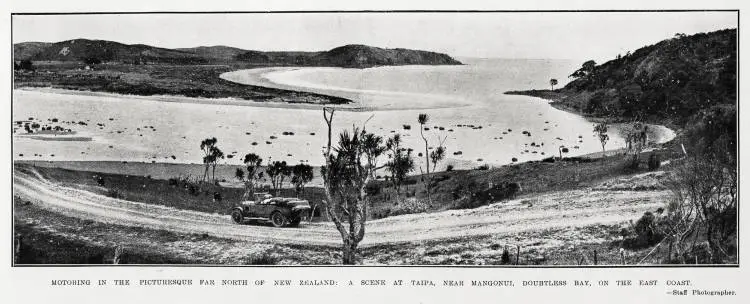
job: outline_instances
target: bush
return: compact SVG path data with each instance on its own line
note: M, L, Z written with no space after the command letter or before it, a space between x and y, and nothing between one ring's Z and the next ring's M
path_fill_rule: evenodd
M631 249L637 249L649 247L656 244L662 240L665 236L658 227L662 224L660 219L651 212L645 212L636 222L632 229L633 231L632 235L623 242L624 247Z
M382 212L374 212L372 215L372 219L379 219L386 218L391 215L391 209L389 208L385 208L380 211Z
M661 163L659 155L656 153L654 153L650 155L648 161L648 167L649 171L654 171L660 168Z
M475 168L477 170L489 170L489 165L487 164L483 164Z
M433 182L434 184L432 185L430 185L434 187L436 183L441 182L447 180L451 178L451 176L446 174L444 174L442 175L434 176L433 178Z
M414 198L409 198L404 200L396 207L392 209L389 215L394 216L398 215L407 214L422 213L428 211L429 205L425 201Z
M278 263L279 259L275 256L267 252L265 252L258 256L254 256L249 259L247 264L252 265L274 265Z
M99 186L104 187L106 184L104 180L101 176L96 176L94 177L96 181Z
M369 184L365 186L365 190L368 196L375 196L381 193L381 187L379 184L375 183L369 183Z
M447 164L446 171L449 172L450 172L454 170L454 166L449 164L448 166Z
M461 198L463 193L471 194L470 197L465 197L455 203L453 209L470 209L482 206L498 201L515 198L518 193L522 191L520 183L514 182L504 182L496 184L490 189L479 189L478 185L472 182L465 187L462 185L457 186L452 193L454 200Z
M510 254L507 248L504 248L501 258L501 263L504 264L510 264L511 259L510 258Z
M627 173L634 171L637 171L640 167L640 158L636 157L636 155L632 155L629 160L625 163L624 167L624 171Z
M186 186L188 187L187 188L189 193L190 194L194 196L198 196L200 194L200 190L197 186L190 184Z
M118 199L123 199L125 196L119 190L115 189L109 189L106 194L107 197Z
M413 185L417 184L418 180L415 178L408 178L404 180L403 179L402 184L403 186L412 185Z

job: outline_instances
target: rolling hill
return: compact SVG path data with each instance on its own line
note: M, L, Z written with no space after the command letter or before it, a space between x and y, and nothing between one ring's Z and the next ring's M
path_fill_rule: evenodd
M256 64L289 65L314 66L327 66L361 68L377 66L402 65L458 65L462 63L445 54L425 51L404 49L387 49L362 45L346 45L323 52L266 52L250 51L238 55L237 59L241 61Z
M106 62L138 63L147 62L191 64L207 63L207 59L197 54L185 51L168 49L139 44L129 45L111 41L101 40L76 39L36 46L34 51L20 52L24 49L31 49L28 43L14 44L14 54L16 60L28 59L34 61L74 61L95 63Z
M347 45L321 52L268 52L248 50L226 46L203 46L191 48L168 49L139 44L130 45L106 40L75 39L54 43L26 42L14 44L14 60L51 61L73 61L91 63L110 62L132 64L151 63L188 64L231 63L260 66L326 66L360 68L391 65L458 65L460 62L445 54L426 51L403 49L387 49L362 45Z

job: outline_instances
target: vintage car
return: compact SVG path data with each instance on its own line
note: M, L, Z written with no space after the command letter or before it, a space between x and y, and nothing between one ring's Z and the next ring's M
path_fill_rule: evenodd
M308 201L296 198L290 198L274 197L267 193L254 193L255 200L249 201L242 201L239 205L232 208L231 213L231 217L235 223L242 224L247 220L259 220L268 221L276 227L293 226L298 226L300 222L308 218L311 207Z

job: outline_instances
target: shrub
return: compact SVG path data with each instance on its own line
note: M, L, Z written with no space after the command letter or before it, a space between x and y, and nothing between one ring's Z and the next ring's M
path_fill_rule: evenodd
M433 183L437 184L436 183L444 181L450 179L450 175L444 174L443 175L439 175L434 177L433 179Z
M382 212L377 212L373 213L372 218L375 219L380 219L385 218L391 215L391 209L389 208L385 208L380 211Z
M487 164L483 164L475 168L477 170L489 170L489 165Z
M124 196L119 190L115 189L109 189L106 194L106 196L111 198L120 199L124 198Z
M476 183L472 182L465 187L462 185L457 186L452 193L454 200L458 199L462 197L461 193L471 194L470 197L466 197L456 202L453 208L456 209L470 209L479 207L494 202L514 198L522 190L520 184L516 182L505 182L499 183L488 189L484 188L480 189Z
M636 155L632 155L630 160L626 162L624 166L625 172L629 172L637 170L640 168L640 160Z
M405 179L402 183L402 185L413 185L417 184L418 180L415 178L407 178L409 179Z
M190 184L186 186L187 187L189 194L196 196L200 194L200 191L197 186Z
M367 194L367 195L372 196L378 195L381 191L381 187L379 184L375 183L369 183L369 184L365 186L365 190Z
M633 231L632 235L623 242L624 247L632 249L637 249L649 247L659 242L665 237L658 227L662 224L660 219L651 212L645 212L636 222L632 229Z
M648 167L649 171L654 171L660 168L661 163L659 155L656 153L654 153L650 155L648 161Z
M510 254L507 248L504 248L501 258L501 263L504 264L509 264L510 262Z
M274 265L278 263L279 261L277 257L267 252L264 252L264 253L258 256L254 256L249 259L248 264L251 265Z
M449 164L448 166L447 164L446 171L449 172L450 172L454 170L454 166Z
M404 200L396 207L392 209L389 215L395 216L396 215L408 214L421 213L428 211L429 205L425 201L414 198L409 198Z
M96 176L94 177L96 181L99 186L104 187L106 183L105 183L104 179L100 176Z

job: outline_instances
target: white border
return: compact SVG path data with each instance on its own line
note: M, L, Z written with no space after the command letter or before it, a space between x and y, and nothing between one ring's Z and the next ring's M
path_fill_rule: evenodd
M164 302L213 303L281 301L369 303L438 303L461 302L494 303L554 303L558 302L641 303L747 302L747 265L736 268L697 268L509 269L433 268L266 268L154 267L10 268L10 214L11 162L0 162L0 170L3 174L0 190L3 205L0 209L0 262L2 269L0 279L0 303L113 303ZM136 0L116 2L75 0L57 1L14 0L0 4L3 9L0 22L4 30L0 32L3 43L1 58L10 58L10 12L165 11L350 10L408 10L417 9L440 10L519 10L552 9L575 10L590 9L741 9L740 25L747 24L748 1L520 1L512 3L464 0L460 1L376 1L357 3L346 1L215 1L196 0L174 1ZM437 282L444 280L511 279L517 281L535 279L596 280L607 279L612 284L618 279L692 280L698 287L706 289L733 289L740 295L732 297L683 297L666 295L667 287L641 288L637 287L551 288L483 288L465 287L460 289L403 287L292 287L282 288L249 286L245 288L229 287L206 288L201 286L160 288L74 287L61 288L50 286L50 279L101 279L115 279L167 278L214 279L242 278L250 280L297 279L334 279L342 283L364 279L431 279ZM10 123L10 63L6 61L6 69L0 76L2 87L2 119L7 127ZM741 263L748 264L748 224L741 223ZM10 128L5 128L0 158L10 160ZM741 59L749 47L745 46L748 30L740 29ZM744 78L749 77L747 66L750 59L741 60L740 73ZM741 159L750 151L745 141L740 139ZM740 218L748 218L749 207L741 208ZM746 162L741 162L740 172L749 172ZM740 121L740 134L750 134ZM749 106L741 106L740 118L747 110ZM741 193L747 193L748 188L741 184ZM741 83L740 92L744 93L745 83Z

